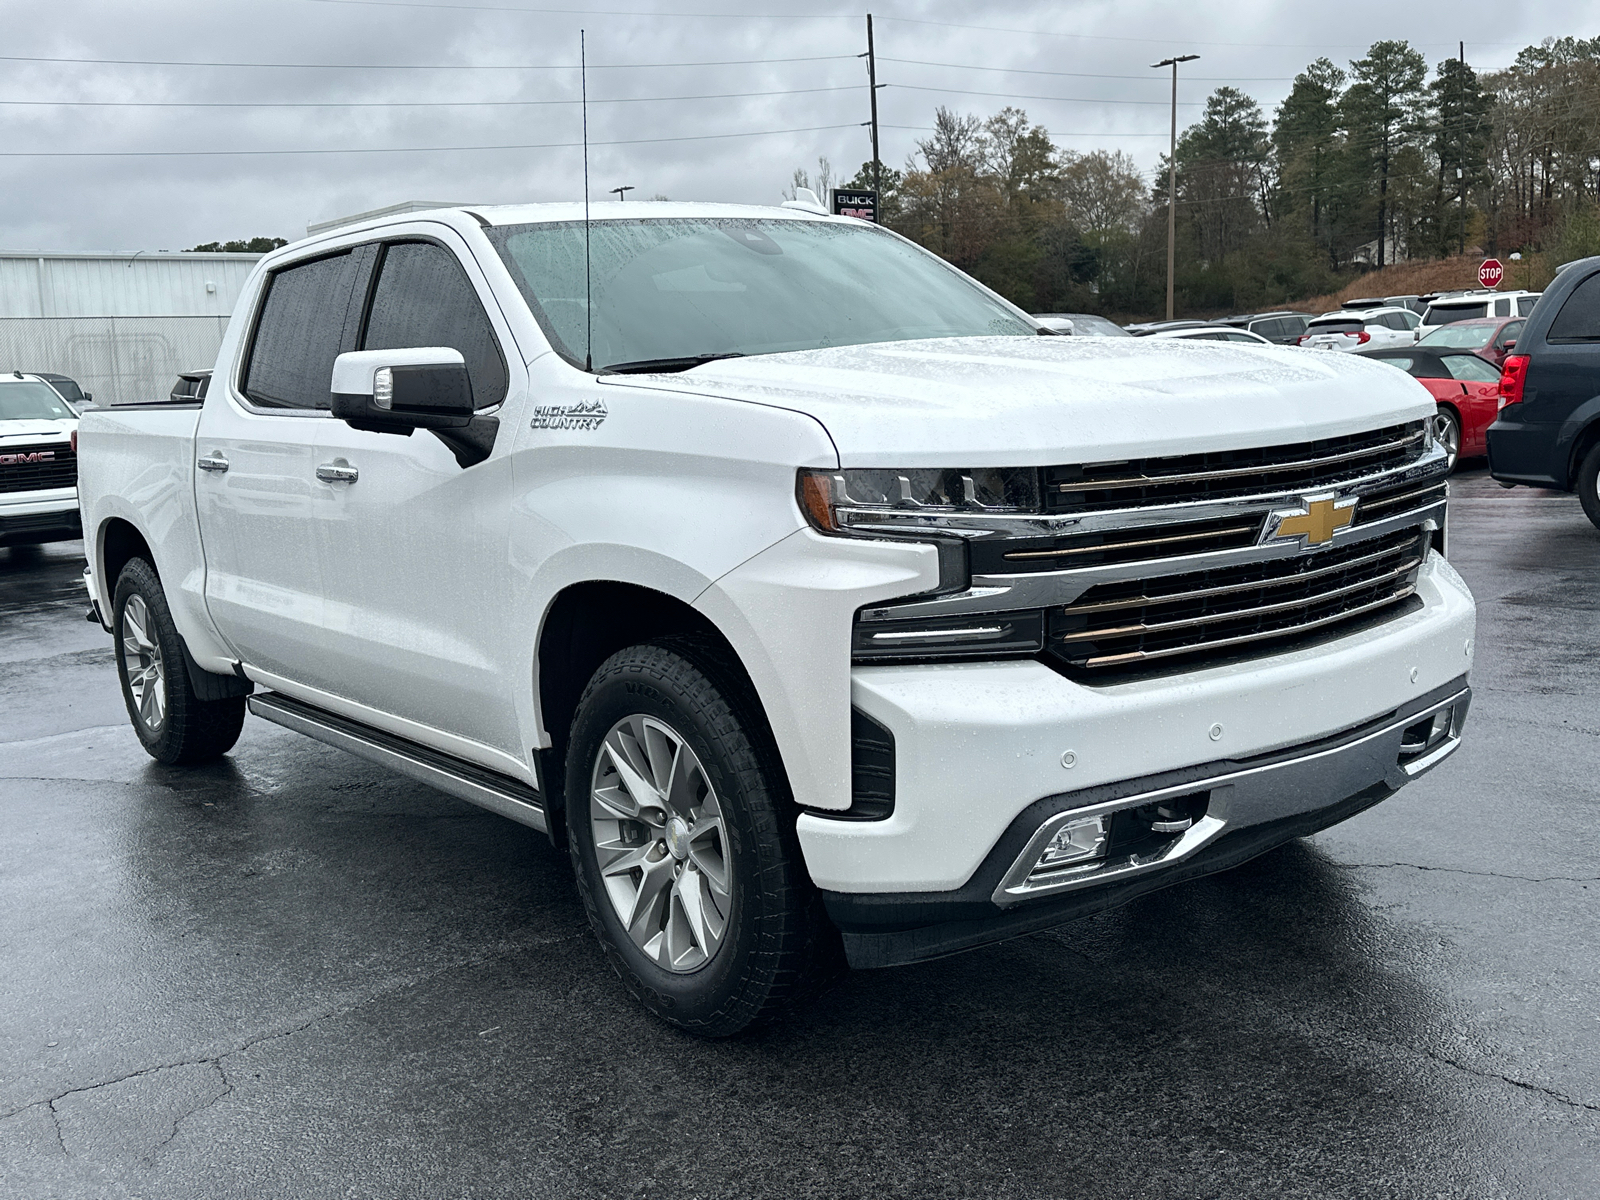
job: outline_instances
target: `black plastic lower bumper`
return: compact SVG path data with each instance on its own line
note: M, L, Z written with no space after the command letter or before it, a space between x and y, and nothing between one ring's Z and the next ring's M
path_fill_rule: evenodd
M0 546L27 545L77 539L82 537L81 515L77 509L67 511L16 515L0 515Z
M1555 425L1526 423L1518 419L1522 405L1512 405L1504 409L1485 435L1491 475L1499 481L1564 490L1569 487L1561 448L1558 444L1559 427Z
M1409 778L1399 761L1400 724L1458 695L1462 717L1471 696L1464 677L1396 709L1335 735L1244 760L1226 760L1040 800L1019 814L965 886L950 892L893 894L822 892L828 913L841 933L849 962L857 968L890 966L924 960L1054 926L1118 906L1147 893L1236 866L1287 841L1328 828L1384 800ZM1148 873L1002 906L994 900L997 888L1042 822L1061 812L1244 771L1294 766L1303 788L1307 762L1334 792L1302 812L1229 830L1189 856Z

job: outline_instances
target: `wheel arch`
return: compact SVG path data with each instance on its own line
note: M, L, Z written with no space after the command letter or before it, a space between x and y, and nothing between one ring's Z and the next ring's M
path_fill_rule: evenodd
M1566 486L1569 490L1575 487L1579 468L1587 455L1600 441L1600 415L1595 415L1578 432L1572 440L1570 452L1567 459Z
M612 580L587 580L568 584L553 597L541 622L534 660L535 674L533 685L541 725L551 745L536 752L538 780L553 840L559 845L565 842L565 770L568 735L581 694L596 670L609 656L628 646L675 637L695 639L713 653L712 664L739 691L759 725L753 733L762 739L781 768L781 760L761 698L731 641L712 620L678 597L638 584Z
M148 561L159 578L161 572L148 541L133 523L122 517L111 517L102 522L96 533L94 553L97 557L99 569L98 574L102 581L108 602L115 591L117 580L126 564L135 557L141 557Z

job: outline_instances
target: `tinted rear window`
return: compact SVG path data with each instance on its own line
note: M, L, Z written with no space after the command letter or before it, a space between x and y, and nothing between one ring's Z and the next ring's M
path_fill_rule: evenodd
M1442 305L1438 304L1430 305L1422 320L1423 325L1441 325L1456 321L1474 318L1488 317L1488 301L1474 303Z
M1517 302L1517 311L1519 316L1527 316L1532 313L1537 302L1540 297L1536 295L1518 297Z
M1579 341L1600 340L1600 271L1585 278L1569 295L1552 323L1547 336L1549 341Z
M1358 320L1340 319L1342 320L1312 321L1306 331L1310 334L1332 334L1350 332L1360 332L1363 328L1363 323Z

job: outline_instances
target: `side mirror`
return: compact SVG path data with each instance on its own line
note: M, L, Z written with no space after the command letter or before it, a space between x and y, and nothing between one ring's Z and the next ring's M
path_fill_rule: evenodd
M470 380L461 352L447 346L351 352L338 355L333 366L331 415L362 431L408 435L415 429L460 429L473 422L474 405Z
M1502 344L1501 349L1508 352L1514 348L1517 344L1516 339L1506 341Z
M82 392L82 401L86 403L94 401L92 393L87 392Z

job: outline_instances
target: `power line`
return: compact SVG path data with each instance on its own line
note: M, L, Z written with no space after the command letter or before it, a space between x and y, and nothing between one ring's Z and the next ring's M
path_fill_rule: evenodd
M1054 77L1152 81L1163 82L1159 77L1140 75L1121 75L1052 71L1020 68L934 62L880 56L880 61L901 64L959 70L970 70L1050 76ZM1191 82L1251 83L1271 82L1275 83L1293 82L1294 77L1190 77L1184 77Z
M9 158L37 157L59 158L118 157L243 157L250 156L471 152L579 148L583 142L413 147L370 147L303 149L242 150L76 151L0 151L0 157ZM733 139L859 128L858 122L822 126L657 138L638 138L588 143L592 146L617 146Z
M0 55L0 61L60 64L225 68L316 69L359 70L489 70L493 71L578 70L578 64L436 64L208 62L175 60L135 60L65 57ZM780 58L689 62L596 64L589 69L620 69L687 68L843 61L855 59L853 54Z
M218 108L229 109L252 108L288 109L317 108L429 108L542 106L581 104L578 99L549 99L474 101L397 101L227 102L127 101L44 100L0 99L0 106L53 107L176 108ZM591 105L602 104L651 103L739 98L757 98L818 93L859 92L859 85L752 92L644 97L624 97L589 101Z
M995 32L1028 36L1067 38L1171 46L1172 38L1155 39L1108 35L1097 35L1053 30L1021 29L968 24L891 16L886 16L878 19L900 23L987 32ZM1225 47L1250 48L1281 48L1315 50L1342 48L1370 49L1366 43L1331 43L1321 42L1313 44L1206 41L1184 38L1185 44ZM1447 42L1417 42L1412 44L1419 46L1457 45L1454 40ZM1475 45L1496 48L1520 44L1475 42Z
M475 3L457 4L438 2L434 0L304 0L309 3L361 7L382 7L456 11L475 11L535 15L617 16L640 18L686 19L801 20L859 20L859 14L750 13L728 12L666 12L642 10L608 10L479 4Z
M1111 105L1130 105L1168 107L1169 102L1165 100L1153 101L1091 98L1083 97L1059 97L991 92L901 84L886 85L898 91L917 91L977 96L1017 100L1028 100ZM1180 106L1203 107L1203 101L1180 102Z

